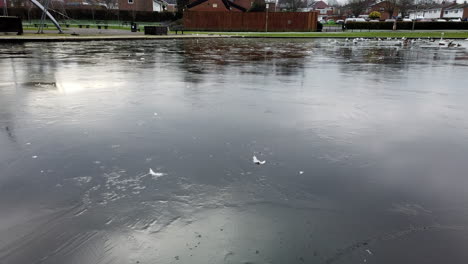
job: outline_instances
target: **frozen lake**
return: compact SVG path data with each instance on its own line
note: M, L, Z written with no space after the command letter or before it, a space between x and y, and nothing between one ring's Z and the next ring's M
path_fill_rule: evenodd
M468 226L468 41L461 41L461 48L443 48L421 41L405 47L368 41L356 44L323 40L205 39L201 40L0 44L0 264L186 263L191 264L246 263L426 263L468 263ZM254 164L253 155L265 164Z

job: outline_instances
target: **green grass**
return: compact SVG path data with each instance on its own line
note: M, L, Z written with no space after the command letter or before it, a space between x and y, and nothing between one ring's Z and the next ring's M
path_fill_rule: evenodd
M280 38L358 38L356 37L375 38L397 37L399 38L403 37L412 38L428 38L426 37L436 38L440 37L442 32L445 32L445 38L468 38L468 31L427 31L422 32L412 31L400 31L394 32L390 31L386 32L381 31L379 32L284 32L286 33L280 32L276 33L270 32L265 33L259 32L209 32L189 31L185 34L206 34L221 35L245 37L257 37Z
M86 28L87 24L91 28L98 28L100 25L104 31L104 26L108 25L108 29L130 30L130 22L125 23L127 24L122 23L125 21L108 20L110 21L92 20L68 20L66 21L59 21L59 22L63 29L72 28L79 28L79 25L82 25L82 28ZM23 30L38 30L33 24L38 24L41 22L38 20L33 20L29 21L23 21ZM148 26L159 25L162 23L158 22L140 22L136 21L139 28L143 29L144 26ZM55 26L51 23L48 20L45 24L48 26L44 29L55 30ZM65 27L68 23L69 27Z

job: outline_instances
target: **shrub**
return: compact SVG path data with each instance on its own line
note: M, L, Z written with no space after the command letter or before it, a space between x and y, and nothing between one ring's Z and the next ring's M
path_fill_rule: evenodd
M374 11L370 13L369 16L370 19L380 19L381 15L381 13L377 11Z
M260 3L256 1L254 1L251 7L248 11L249 12L265 12L266 10L266 4L264 3Z

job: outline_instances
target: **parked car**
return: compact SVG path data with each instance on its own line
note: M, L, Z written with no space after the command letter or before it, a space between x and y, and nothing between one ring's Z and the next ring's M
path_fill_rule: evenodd
M444 19L436 19L438 20L434 20L437 22L448 22Z
M319 23L324 24L328 23L326 21L322 19L322 20L319 21Z
M406 22L411 22L414 20L407 18L405 18L401 21Z
M394 22L397 20L393 19L386 19L385 22Z
M378 20L369 20L369 22L381 22Z
M448 21L453 22L461 22L463 21L459 18L455 19L451 19Z
M327 24L335 24L335 23L334 19L328 19L327 22Z
M367 21L363 18L347 18L345 21L345 23L352 22L365 22Z
M342 19L338 20L335 22L338 24L344 24L344 20L340 20Z

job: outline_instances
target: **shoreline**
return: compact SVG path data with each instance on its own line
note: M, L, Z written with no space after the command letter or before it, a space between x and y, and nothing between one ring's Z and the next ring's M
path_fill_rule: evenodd
M50 36L52 35L44 36L22 35L16 35L0 36L0 43L5 43L38 42L69 42L92 41L108 41L131 40L162 40L185 39L214 38L220 38L231 37L229 36L197 35L156 35L158 36L150 35L140 35L136 36L128 35L106 35L102 36L96 35L86 35L82 36L64 35L57 35Z
M378 32L295 32L205 32L186 32L186 34L152 35L80 35L76 36L68 34L49 34L39 35L35 34L15 35L0 35L0 43L47 42L69 42L92 41L113 41L136 40L163 40L186 39L223 38L250 38L293 39L332 39L355 38L400 38L405 37L409 39L428 38L440 38L442 32L444 32L444 39L449 39L464 40L468 39L468 31L444 31L430 32L426 31L412 32L403 31L391 32L383 32Z

